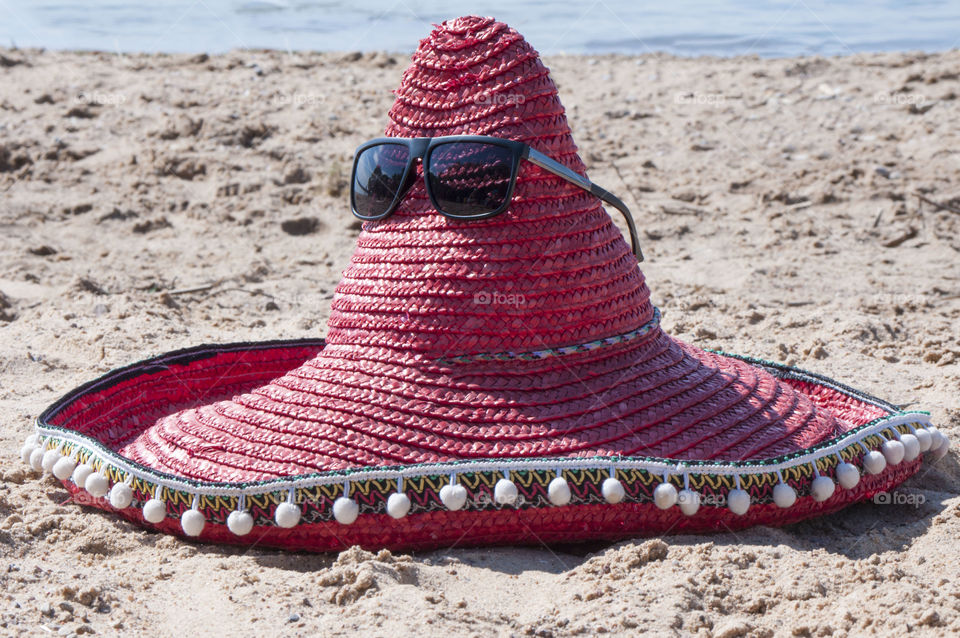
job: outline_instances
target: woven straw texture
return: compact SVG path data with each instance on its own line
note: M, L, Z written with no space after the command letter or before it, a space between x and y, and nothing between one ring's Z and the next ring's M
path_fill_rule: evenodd
M586 342L633 330L654 316L649 291L628 246L597 198L525 162L508 212L488 220L464 222L445 218L432 209L420 179L391 218L366 224L334 298L325 349L312 361L251 393L165 417L124 446L121 453L145 465L190 478L239 481L357 466L425 462L461 458L634 454L689 459L746 459L790 453L840 433L851 426L749 364L697 351L655 329L647 338L590 352L532 361L484 362L442 365L437 360L461 354L528 350ZM397 92L386 135L409 137L483 133L524 141L584 175L584 170L553 81L534 50L517 32L490 18L462 18L439 26L418 48ZM866 421L879 414L853 415Z
M348 468L487 458L631 456L740 461L791 454L835 437L887 413L885 409L818 386L786 383L756 365L682 344L655 327L638 337L600 347L535 359L508 356L494 359L473 355L522 353L592 342L635 331L656 317L648 288L629 247L597 198L528 163L523 164L508 212L483 221L453 221L433 211L419 179L392 217L365 225L333 301L325 345L295 349L254 349L219 355L215 365L186 365L165 382L138 389L135 377L86 398L57 416L58 425L77 427L118 453L155 471L203 481L241 482ZM440 24L419 46L397 92L386 135L407 137L478 133L524 141L581 174L586 174L554 84L536 52L516 31L492 19L469 17ZM421 514L396 522L374 514L351 527L365 545L433 546L462 535L463 525L476 530L468 543L523 541L533 534L548 539L615 537L677 526L676 515L637 505L610 509L593 505L528 512L475 512L443 532L446 513ZM809 502L788 511L765 505L734 521L722 513L686 519L678 529L713 529L762 522L787 522L864 497L917 471L915 462L867 481L824 504ZM273 544L320 549L336 546L344 531L321 525L274 531ZM227 540L227 531L208 525L209 540Z

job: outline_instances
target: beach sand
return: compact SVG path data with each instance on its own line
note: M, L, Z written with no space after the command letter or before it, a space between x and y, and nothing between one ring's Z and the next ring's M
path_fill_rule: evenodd
M647 260L642 266L668 332L698 345L788 363L826 374L894 402L928 410L955 445L947 457L907 482L888 505L868 503L789 528L548 548L459 548L416 554L359 551L321 556L199 545L144 531L107 513L72 504L58 482L33 476L16 457L35 416L62 393L113 368L169 350L207 342L323 336L331 297L360 229L348 211L347 183L354 146L382 133L406 55L239 52L216 56L83 54L0 49L0 452L3 456L0 496L0 634L289 635L654 635L746 636L941 635L960 630L960 400L960 80L960 52L793 59L682 59L665 56L547 57L592 179L622 197L634 211Z

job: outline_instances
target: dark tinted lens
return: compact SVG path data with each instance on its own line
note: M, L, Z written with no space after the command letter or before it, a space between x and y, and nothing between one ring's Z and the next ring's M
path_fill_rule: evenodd
M409 155L408 149L405 145L386 143L364 149L357 159L352 182L352 200L356 214L365 218L375 218L386 213L400 188Z
M428 176L430 188L438 208L441 212L453 216L474 216L494 211L506 201L513 169L513 152L506 147L479 142L450 142L435 147L429 156Z

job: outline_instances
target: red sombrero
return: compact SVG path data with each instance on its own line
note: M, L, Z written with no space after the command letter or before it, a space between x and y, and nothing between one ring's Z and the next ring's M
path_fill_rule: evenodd
M552 542L783 524L833 511L899 484L918 470L923 460L945 454L949 443L923 412L910 412L815 374L766 362L696 349L665 334L636 260L598 198L529 163L523 163L508 212L483 220L457 222L436 213L419 181L392 216L366 224L334 298L326 339L203 346L162 355L110 373L68 394L43 413L21 453L34 468L54 475L89 502L151 528L214 542L253 543L296 549L329 550L356 544L371 548L427 548L453 544ZM552 80L536 53L517 32L489 18L468 17L441 24L421 43L398 91L386 135L406 138L469 134L520 140L580 174L585 173Z

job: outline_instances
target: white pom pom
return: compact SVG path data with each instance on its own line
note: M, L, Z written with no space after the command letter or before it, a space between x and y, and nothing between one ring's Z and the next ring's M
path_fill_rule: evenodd
M625 491L620 481L615 478L611 477L604 480L601 487L602 494L606 501L611 504L616 504L621 502L625 497Z
M61 457L54 465L52 472L55 477L62 481L67 480L73 473L76 467L76 460L70 456Z
M166 517L166 504L162 500L155 498L151 498L144 504L142 512L145 521L155 524L161 523Z
M891 465L897 465L904 459L905 453L905 447L899 440L888 440L883 443L881 450L886 462Z
M949 438L937 429L934 429L932 433L931 453L933 461L937 461L945 456L949 450L950 444Z
M409 498L406 494L397 492L390 495L386 505L387 512L392 518L397 519L405 517L409 512L411 508L411 502Z
M931 446L932 440L931 434L926 428L917 428L915 434L919 443L921 453L929 451Z
M934 455L934 461L937 461L944 457L948 453L951 444L949 438L945 437L943 442L941 446L937 449Z
M39 446L40 440L39 442L39 437L35 432L25 438L24 443L25 446L28 445L35 447Z
M357 520L359 513L359 506L356 501L346 497L339 497L334 501L333 508L333 513L336 520L343 525L349 525Z
M36 472L42 472L42 459L45 452L41 447L35 447L32 451L29 459L28 460L30 467Z
M789 485L785 483L780 483L774 487L773 494L773 498L776 505L781 508L788 508L794 505L797 499L796 491Z
M873 450L864 455L863 464L868 473L876 475L884 471L886 467L886 460L883 454L875 450Z
M20 455L22 462L29 465L31 456L36 446L29 443L25 443L21 449Z
M203 515L199 510L193 509L189 509L184 512L181 517L181 526L184 533L188 536L194 537L199 535L202 531L205 525L205 519Z
M548 498L553 505L560 506L568 505L571 500L572 496L569 485L564 478L559 476L551 480L548 486Z
M227 522L228 529L234 534L238 536L244 536L252 531L254 524L254 520L251 514L246 511L233 511L228 515Z
M920 455L920 446L917 437L913 434L908 433L901 436L900 442L904 445L904 460L909 461L915 460Z
M453 511L457 511L461 509L465 506L467 499L467 492L465 488L458 484L447 484L442 487L440 491L440 499L448 510Z
M860 473L857 467L849 463L843 462L838 465L836 471L836 475L839 485L845 489L853 489L860 482Z
M85 488L86 481L89 476L94 473L93 467L87 463L83 463L76 467L72 475L71 479L78 488Z
M84 488L93 496L99 498L107 495L109 488L109 480L107 476L99 471L95 473L91 473L84 482Z
M812 481L811 488L811 495L815 501L822 502L828 499L834 494L836 486L832 479L826 476L819 476Z
M678 493L674 485L667 483L662 483L655 488L653 496L654 502L659 509L668 509L677 503Z
M518 490L515 484L507 478L502 478L495 484L494 491L494 499L497 504L506 505L513 505L517 502L518 494Z
M934 452L946 441L946 436L935 426L927 427L931 437L931 443L929 451Z
M124 509L130 506L133 498L133 492L129 485L122 483L116 483L110 491L109 500L112 507L116 509Z
M41 469L44 474L51 474L55 464L61 457L60 453L57 450L51 449L44 452L41 458Z
M285 502L278 505L275 512L275 520L278 526L282 528L291 528L297 525L301 516L301 509L294 504L289 502Z
M727 497L727 504L730 511L737 515L742 515L746 513L750 506L750 498L749 493L742 489L737 488L730 491Z
M682 512L688 516L693 516L699 509L701 500L698 492L688 489L684 489L679 492L677 496L677 501Z

